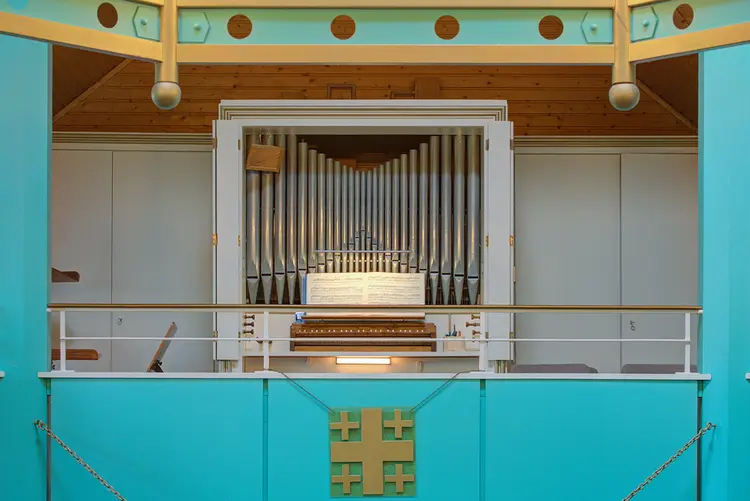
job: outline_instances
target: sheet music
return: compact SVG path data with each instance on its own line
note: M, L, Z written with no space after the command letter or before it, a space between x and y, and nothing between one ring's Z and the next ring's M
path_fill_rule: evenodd
M306 299L307 304L333 305L425 305L425 278L423 273L390 273L374 272L372 273L312 273L307 275Z

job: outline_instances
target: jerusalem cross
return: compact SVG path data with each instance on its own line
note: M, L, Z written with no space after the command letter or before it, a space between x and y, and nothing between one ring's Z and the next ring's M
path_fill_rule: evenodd
M333 495L344 496L370 495L381 496L385 494L404 495L414 495L414 421L408 410L396 409L392 411L386 411L393 419L384 419L384 410L380 408L367 408L360 411L338 411L332 417L329 426L331 433L331 458L332 468L331 479Z

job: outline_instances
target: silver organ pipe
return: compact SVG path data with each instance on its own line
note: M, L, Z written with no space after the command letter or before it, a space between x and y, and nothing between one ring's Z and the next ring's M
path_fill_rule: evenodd
M480 137L476 135L469 135L468 142L467 212L467 279L469 299L470 304L477 304L479 286L480 266L480 224L480 178L479 145Z
M333 226L334 224L333 244L332 248L337 250L342 249L341 232L341 165L339 161L334 161L334 211ZM341 253L334 253L334 272L339 273L341 272Z
M296 288L308 273L376 272L425 273L429 304L461 304L465 297L471 305L478 303L481 272L481 135L471 134L434 135L418 146L374 168L358 170L326 156L293 135L250 135L246 143L261 142L282 146L284 153L279 173L246 172L246 281L248 302L267 304L274 300L279 303L296 303L304 294Z
M450 296L451 268L451 230L452 196L451 183L452 179L451 164L451 137L448 135L443 135L441 141L442 145L441 152L441 200L440 209L442 217L440 255L440 271L442 295L442 304L449 304Z
M287 164L287 156L282 154L282 160L280 170L274 177L275 194L273 207L274 215L274 235L272 235L272 239L274 250L274 274L276 286L276 295L278 304L283 304L285 286L287 269L287 251L285 242L286 230L286 214L287 210L286 203L287 175L287 169L291 168ZM281 135L276 137L278 146L286 150L287 144L285 135ZM295 155L290 156L291 160L296 161ZM296 152L296 140L292 142Z
M361 201L360 171L355 171L354 176L354 201L355 205L354 212L354 249L359 251L361 248L360 232L361 228L360 223ZM357 252L354 256L354 271L357 272L361 271L360 266L360 256Z
M409 213L409 245L404 247L412 251L409 255L409 272L414 273L418 272L418 244L417 240L418 222L418 200L417 196L418 190L418 179L417 175L418 169L418 150L411 150L409 153Z
M426 143L421 143L419 150L419 167L418 171L419 201L419 231L418 254L418 271L424 274L426 279L426 287L429 282L427 280L427 263L428 241L428 201L429 173L428 169L429 163L429 145Z
M288 269L289 301L292 305L295 301L297 271L299 274L300 284L304 283L304 278L307 272L308 242L308 209L307 205L308 183L307 167L309 155L307 142L300 142L298 146L298 163L297 167L298 177L298 211L294 211L296 204L290 201L289 206L289 248ZM294 193L293 186L294 173L290 170L290 198L294 198L291 194ZM298 229L297 235L293 235L295 224ZM290 146L295 136L290 135L289 140ZM298 245L295 236L299 236Z
M392 222L392 246L391 250L400 250L400 245L399 219L400 205L400 198L401 194L400 189L400 159L394 159L392 162ZM399 264L400 256L397 252L392 254L392 272L399 272L400 268Z
M454 136L454 190L453 201L454 205L453 212L454 217L453 252L453 271L455 302L457 304L462 304L465 275L465 264L464 257L465 239L464 235L465 213L465 147L463 135L460 133Z
M372 235L373 233L372 223L373 205L373 170L368 170L365 174L365 182L367 194L366 225L365 250L374 250L372 245L373 241ZM372 258L372 254L366 254L366 272L373 272Z
M399 250L410 250L409 237L409 211L408 207L409 185L409 177L408 173L409 165L409 159L406 154L402 154L400 158L400 163L401 167L400 174L400 185L401 189L400 194L400 245ZM409 255L401 252L399 261L401 273L407 273L409 266Z
M343 250L348 250L349 248L349 208L348 184L349 174L351 170L348 166L342 165L341 182L341 240L340 242ZM349 272L349 254L345 252L342 256L342 272Z
M378 245L378 249L385 250L389 249L385 245L385 239L384 212L386 203L384 191L385 187L385 164L378 166L377 180L378 179L377 185L378 213L377 221ZM381 272L385 271L384 256L382 253L378 253L377 258L377 271Z
M434 136L430 138L429 170L430 186L430 217L429 266L430 292L431 304L437 304L438 292L438 280L440 271L439 266L440 252L438 236L440 232L439 209L439 181L440 137Z
M250 303L256 303L260 279L259 257L260 255L260 202L261 174L257 171L246 171L246 270L247 292L248 299ZM254 134L247 139L250 145L258 143L258 138Z
M384 210L384 250L393 250L392 239L392 231L391 208L392 203L391 192L392 179L391 178L391 162L389 161L385 163L384 178L384 195L382 199L385 205ZM391 272L392 255L389 253L385 253L384 267L383 271Z
M325 220L326 224L325 243L323 249L336 249L333 237L333 229L335 224L334 217L334 205L335 195L333 178L334 176L334 166L332 158L328 158L326 161L325 173L326 185L326 194L325 199L326 205ZM326 266L325 271L331 274L334 270L334 258L332 253L326 253Z
M309 213L308 217L309 221L309 226L308 267L308 272L313 274L317 269L317 253L315 252L318 248L317 237L318 239L317 226L318 217L317 208L318 195L317 184L318 176L317 161L318 155L316 150L312 149L308 151L308 166L309 172L308 183Z
M319 201L318 206L318 235L317 239L316 250L325 250L326 246L326 223L325 219L326 211L326 180L325 176L326 168L326 159L324 153L318 153L318 158L317 162L318 166L318 197ZM318 272L326 272L326 257L324 253L319 253L317 259Z

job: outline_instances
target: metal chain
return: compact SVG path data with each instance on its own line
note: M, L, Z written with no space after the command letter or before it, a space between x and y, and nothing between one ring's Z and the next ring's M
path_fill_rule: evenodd
M34 422L35 426L45 432L54 440L72 457L97 480L116 498L120 501L126 501L126 499L118 492L91 467L58 437L53 433L47 425L40 420Z
M666 469L668 467L680 456L685 452L707 432L717 426L708 421L706 426L703 428L688 442L663 464L651 475L633 491L628 496L623 499L623 501L629 501L641 491Z

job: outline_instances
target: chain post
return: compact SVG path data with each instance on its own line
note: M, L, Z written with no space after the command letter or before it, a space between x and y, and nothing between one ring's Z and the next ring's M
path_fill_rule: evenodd
M663 464L651 475L626 497L621 501L629 501L639 493L657 477L679 457L685 452L706 433L717 426L710 422L708 422L706 426L699 431L695 436L680 449Z
M45 423L40 420L36 420L33 424L48 435L56 442L77 462L86 470L119 501L125 501L127 500L105 480L90 466L59 438L55 435Z

